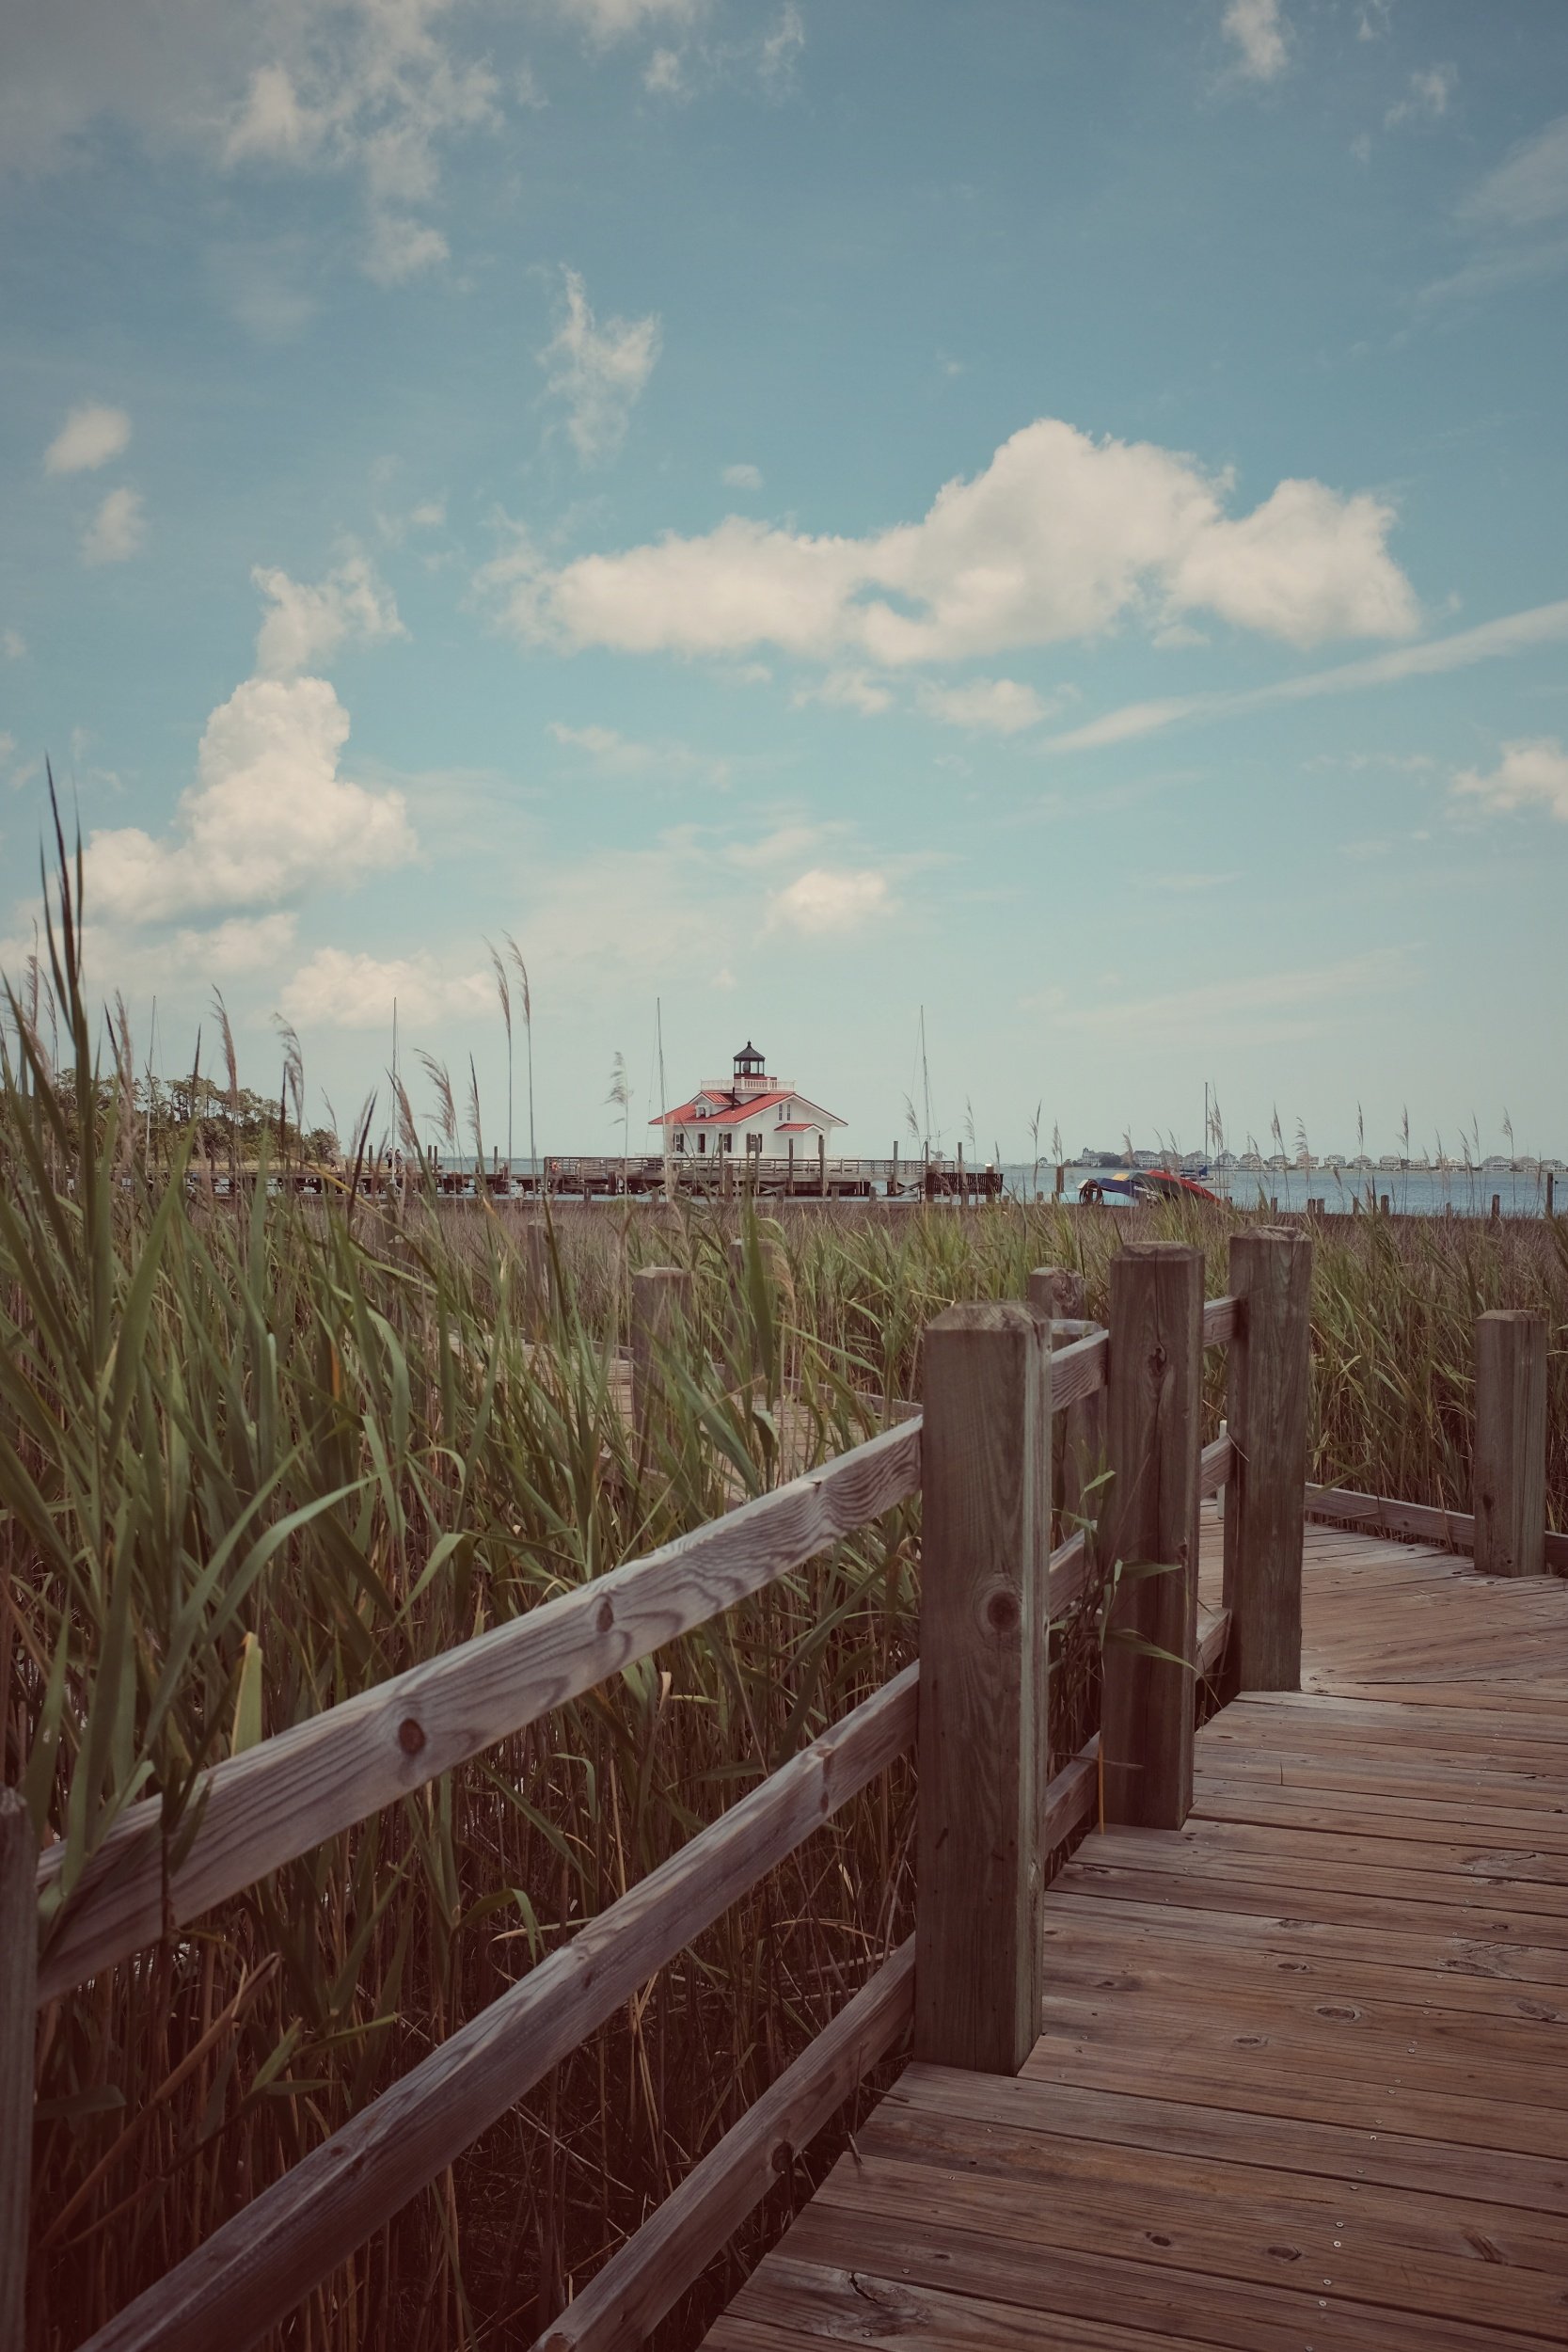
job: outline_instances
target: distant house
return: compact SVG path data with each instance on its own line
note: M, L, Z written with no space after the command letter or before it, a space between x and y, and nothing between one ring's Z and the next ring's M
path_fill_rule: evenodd
M649 1121L664 1129L665 1148L673 1154L738 1153L787 1159L793 1147L796 1154L816 1156L819 1140L846 1124L845 1120L809 1100L793 1085L766 1073L762 1054L749 1041L735 1057L732 1075L724 1081L705 1082L689 1101Z

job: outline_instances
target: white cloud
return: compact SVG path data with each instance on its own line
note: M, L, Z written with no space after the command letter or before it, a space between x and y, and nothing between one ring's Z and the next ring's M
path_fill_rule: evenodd
M1230 716L1279 702L1312 698L1395 683L1412 676L1439 675L1489 659L1508 657L1568 638L1568 598L1501 618L1449 636L1239 692L1196 695L1124 706L1067 733L1050 738L1043 748L1050 752L1088 750L1146 736L1185 720Z
M1564 114L1515 147L1508 158L1481 183L1461 207L1462 216L1474 225L1486 228L1536 228L1568 215L1568 114Z
M703 0L557 0L562 13L579 25L597 42L604 46L657 24L686 24L693 22L702 10Z
M401 1024L433 1024L451 1017L479 1016L494 1009L494 978L488 971L451 972L427 951L402 959L386 959L329 946L318 950L293 972L281 992L280 1004L284 1016L299 1028L383 1029L390 1026L394 998Z
M1050 707L1030 686L1006 677L974 679L953 687L923 686L918 698L922 710L944 723L958 727L1010 736L1037 725L1049 715Z
M747 462L729 464L723 468L721 477L723 485L734 488L758 491L763 485L763 477L759 469L753 464Z
M370 224L364 256L364 271L375 283L388 287L401 284L451 258L447 238L435 227L405 215L382 211L373 215Z
M1514 740L1504 744L1498 765L1488 775L1468 770L1456 774L1453 789L1456 798L1477 802L1489 811L1507 812L1540 806L1560 821L1568 822L1568 753L1556 738Z
M134 923L156 922L194 910L265 905L310 885L341 882L410 859L417 849L401 793L373 793L340 775L338 765L350 724L331 685L321 678L250 678L211 715L199 747L197 782L182 796L170 834L156 839L138 827L94 832L87 852L87 900L95 918Z
M576 726L555 721L546 730L552 739L565 748L585 755L599 774L620 777L657 772L686 776L699 775L720 786L729 782L728 763L699 752L682 742L653 743L629 738L612 728L596 723Z
M297 916L291 911L280 910L260 917L234 916L208 929L181 929L170 942L160 943L155 954L158 960L170 953L187 969L215 979L236 977L273 968L293 947L297 929Z
M643 652L735 655L769 642L798 655L832 660L858 655L882 667L976 657L1100 634L1132 612L1157 624L1196 609L1304 646L1336 636L1408 635L1419 617L1412 588L1386 548L1394 511L1369 493L1342 496L1313 481L1285 480L1252 513L1234 519L1223 511L1230 477L1205 475L1191 458L1148 444L1097 441L1059 420L1041 420L1015 433L976 478L946 483L923 518L862 539L800 534L733 515L703 537L663 539L619 553L585 555L553 571L523 533L481 576L480 585L501 595L506 621L522 637Z
M1437 121L1445 116L1458 84L1458 71L1452 64L1440 64L1412 72L1406 95L1388 109L1385 119L1386 128L1394 128L1410 121Z
M887 877L875 869L856 870L813 867L775 895L771 903L771 920L808 934L846 931L891 911L892 900Z
M50 0L6 10L6 72L0 78L0 154L17 170L56 167L87 152L90 136L107 123L122 126L152 151L183 151L229 172L303 170L347 175L356 181L371 224L366 261L380 267L400 252L405 264L418 247L381 231L381 215L407 220L438 195L441 150L449 142L499 124L499 84L482 56L466 56L448 27L461 13L451 0Z
M140 492L122 486L106 495L84 532L81 545L83 561L91 566L126 561L139 549L145 534L144 503Z
M0 653L8 662L24 660L27 650L25 641L18 630L10 627L0 629Z
M446 505L444 500L430 500L416 504L409 514L409 522L412 527L422 529L436 529L444 527L446 520Z
M758 53L758 72L765 89L781 95L793 86L796 66L805 43L805 31L798 0L785 0L772 30L763 37Z
M582 462L598 463L613 455L624 438L631 410L650 378L659 352L660 324L656 314L633 322L610 317L601 327L589 305L580 273L565 269L566 315L556 334L537 357L546 369L547 391L564 401L568 412L567 430Z
M1222 30L1239 51L1234 71L1244 78L1267 83L1280 77L1289 67L1289 27L1278 0L1228 0L1222 20Z
M643 86L652 94L677 98L687 95L687 87L683 77L681 58L675 51L666 48L655 49L644 71Z
M282 676L328 661L347 638L368 645L407 636L392 595L365 558L356 554L315 585L297 582L279 568L253 567L252 581L272 607L263 617L257 642L257 668L266 675Z
M800 707L815 702L855 710L863 716L879 715L893 707L893 692L863 669L841 669L829 672L817 684L798 688L792 699Z
M132 436L131 419L123 409L102 405L86 404L73 408L43 455L45 471L55 476L97 469L125 452Z

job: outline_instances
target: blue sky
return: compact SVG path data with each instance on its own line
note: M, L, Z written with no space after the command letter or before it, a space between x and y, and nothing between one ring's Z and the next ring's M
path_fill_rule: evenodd
M610 1065L623 1052L645 1119L658 998L673 1100L752 1037L873 1152L903 1134L923 1004L938 1126L1022 1156L1037 1103L1069 1144L1200 1134L1207 1080L1235 1140L1302 1121L1314 1147L1391 1146L1404 1107L1418 1136L1564 1151L1562 907L1568 873L1568 13L1557 0L7 0L1 65L0 961L15 973L32 943L46 752L87 836L91 975L170 1072L222 989L250 1082L277 1084L277 1014L298 1028L313 1116L385 1087L394 996L404 1046L478 1072L491 1140L504 1124L504 1047L487 945L515 937L531 977L541 1147L612 1148Z

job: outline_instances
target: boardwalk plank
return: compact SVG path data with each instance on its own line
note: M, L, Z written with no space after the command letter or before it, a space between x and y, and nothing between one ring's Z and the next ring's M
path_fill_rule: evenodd
M1017 2080L911 2065L709 2341L733 2352L828 2343L1101 2352L1201 2344L1248 2352L1475 2352L1568 2342L1568 1588L1556 1580L1480 1580L1464 1558L1316 1525L1306 1532L1303 1691L1247 1693L1197 1735L1193 1815L1181 1833L1119 1828L1090 1835L1046 1896L1041 2034ZM1206 1604L1219 1598L1219 1521L1203 1514L1199 1587Z

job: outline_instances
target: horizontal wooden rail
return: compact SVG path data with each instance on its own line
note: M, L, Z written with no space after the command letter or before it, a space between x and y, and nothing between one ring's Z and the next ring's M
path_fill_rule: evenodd
M1471 1514L1342 1488L1307 1486L1306 1493L1306 1516L1308 1520L1334 1523L1420 1538L1463 1553L1475 1551L1475 1519ZM1568 1534L1546 1532L1544 1562L1549 1571L1568 1577Z
M1237 1337L1240 1328L1243 1302L1236 1296L1227 1295L1207 1302L1203 1311L1202 1326L1202 1341L1205 1348L1227 1343Z
M1200 1679L1210 1679L1216 1672L1224 1657L1229 1635L1231 1617L1229 1610L1220 1609L1214 1615L1200 1637L1197 1654L1197 1672Z
M1233 1460L1233 1444L1228 1435L1223 1435L1201 1451L1198 1461L1198 1489L1200 1501L1210 1499L1220 1491L1227 1483L1231 1474Z
M1109 1337L1103 1329L1052 1353L1051 1401L1053 1416L1106 1386L1109 1359Z
M608 2263L538 2341L535 2352L627 2352L639 2345L787 2170L796 2156L879 2061L903 2039L912 2017L914 1941L909 1939Z
M268 2188L90 2340L89 2352L242 2352L271 2328L666 1963L914 1741L919 1666L911 1664L594 1920Z
M1086 1589L1089 1572L1087 1537L1081 1528L1050 1554L1047 1613L1051 1622L1059 1620Z
M1041 1843L1042 1855L1063 1843L1082 1820L1097 1809L1099 1786L1099 1736L1097 1732L1073 1759L1051 1779L1046 1791Z
M827 1464L643 1557L361 1693L214 1768L205 1780L203 1815L188 1853L166 1877L158 1799L130 1806L84 1870L40 1960L38 1999L47 2001L337 1834L591 1689L610 1675L691 1630L906 1500L920 1485L920 1424L913 1421L885 1432ZM60 1876L67 1848L59 1843L40 1857L38 1883L45 1894Z

